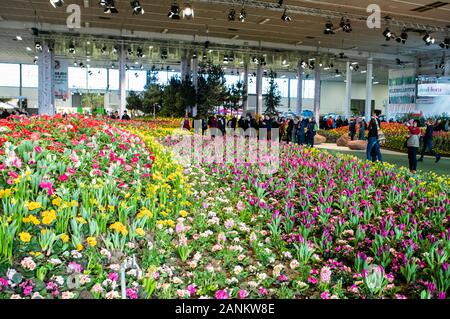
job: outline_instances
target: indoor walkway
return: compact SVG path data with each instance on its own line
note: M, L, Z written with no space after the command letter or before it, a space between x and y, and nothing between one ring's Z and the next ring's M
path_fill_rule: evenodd
M438 163L435 163L435 158L430 156L425 156L424 162L418 162L418 170L429 172L434 172L441 175L445 174L450 175L450 158L446 158L442 157ZM348 147L342 147L338 146L334 143L325 143L315 146L320 149L325 149L333 153L337 153L352 154L356 156L361 159L366 159L366 150L349 150ZM403 166L408 167L408 158L406 153L402 153L384 149L382 149L382 155L384 161L399 166Z

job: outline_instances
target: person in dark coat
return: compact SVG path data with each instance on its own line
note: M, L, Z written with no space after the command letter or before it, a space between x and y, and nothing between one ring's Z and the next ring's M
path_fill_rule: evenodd
M356 122L354 118L351 118L349 126L349 132L351 140L353 141L355 137L356 133Z
M224 116L220 116L218 119L218 126L220 130L221 131L223 136L225 135L226 125L226 120Z
M291 118L289 118L288 121L286 133L287 135L287 143L289 144L291 140L294 127L294 120Z
M126 110L125 110L121 119L124 120L131 120L131 119Z
M307 145L311 147L314 147L314 138L316 134L317 130L317 124L315 120L313 118L309 120L307 128L306 137L307 141Z
M426 124L426 129L425 133L423 137L423 144L421 153L421 157L417 160L421 162L422 162L426 151L428 148L429 153L433 156L435 156L435 160L436 164L440 160L441 156L433 151L433 147L432 143L434 128L431 119L427 119Z

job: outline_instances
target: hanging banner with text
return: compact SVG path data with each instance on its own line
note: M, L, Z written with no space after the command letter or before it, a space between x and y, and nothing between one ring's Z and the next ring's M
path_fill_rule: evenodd
M388 112L390 118L397 115L402 114L412 113L416 111L416 73L415 69L404 69L400 70L389 70L389 97Z
M60 59L56 59L54 63L53 73L54 93L55 99L63 100L65 101L69 98L68 81L68 60Z

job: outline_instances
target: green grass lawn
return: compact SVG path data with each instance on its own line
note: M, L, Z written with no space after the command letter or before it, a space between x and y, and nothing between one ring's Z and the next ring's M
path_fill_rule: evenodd
M426 172L434 172L441 175L445 174L450 175L450 159L442 157L438 163L435 163L435 157L425 157L423 162L418 162L417 169ZM382 149L383 161L392 164L399 166L404 166L408 168L408 159L407 154L384 154ZM361 159L366 160L366 153L350 151L346 151L326 150L331 153L336 153L351 154Z

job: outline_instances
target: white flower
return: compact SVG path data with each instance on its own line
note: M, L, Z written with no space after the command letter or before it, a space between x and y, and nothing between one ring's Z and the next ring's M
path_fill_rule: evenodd
M79 280L81 285L88 283L92 282L91 281L91 278L87 275L80 275Z
M283 256L288 259L292 259L292 254L288 251L287 251L283 253Z
M258 285L258 283L254 281L249 281L248 283L249 287L254 288L256 288Z
M59 265L63 262L58 258L51 258L50 260L49 258L49 263L55 266L58 265Z
M282 269L284 269L284 265L280 264L276 264L278 265L274 266L273 270L273 274L278 277L280 274Z
M22 297L21 296L17 294L12 294L14 295L11 295L10 299L22 299Z
M107 249L103 248L102 250L101 248L100 254L103 256L107 257L108 261L111 257L111 254Z
M193 257L193 260L198 262L201 258L201 253L197 252Z
M109 267L110 269L116 272L120 271L120 265L118 264L111 264Z
M36 267L36 265L32 258L33 257L25 257L21 262L22 267L28 270L34 270Z
M120 296L118 292L114 290L110 291L105 295L106 299L115 299L120 297L118 296Z
M58 285L62 286L64 283L64 278L61 276L52 276L52 278L50 278L58 284Z
M209 264L210 265L208 265L205 267L208 272L214 272L214 267L213 266Z
M266 273L259 273L258 275L257 273L257 278L259 281L263 281L264 280L268 278L266 277L268 277Z
M133 269L129 270L126 274L130 276L135 277L137 276L137 271L136 269Z
M290 267L291 269L295 269L300 265L298 261L295 259L290 262Z
M32 299L44 299L40 294L39 292L34 292L34 293L31 298Z
M233 271L235 275L239 275L242 271L244 269L240 266L235 266Z
M78 259L82 257L82 254L76 250L73 250L70 252L72 256L74 259Z
M172 282L175 284L181 284L182 282L182 280L178 277L173 277Z
M74 298L75 294L74 293L69 291L66 291L62 293L62 297L60 298L65 299L70 299Z
M95 284L91 289L91 291L94 293L102 293L104 289L103 288L99 283Z

